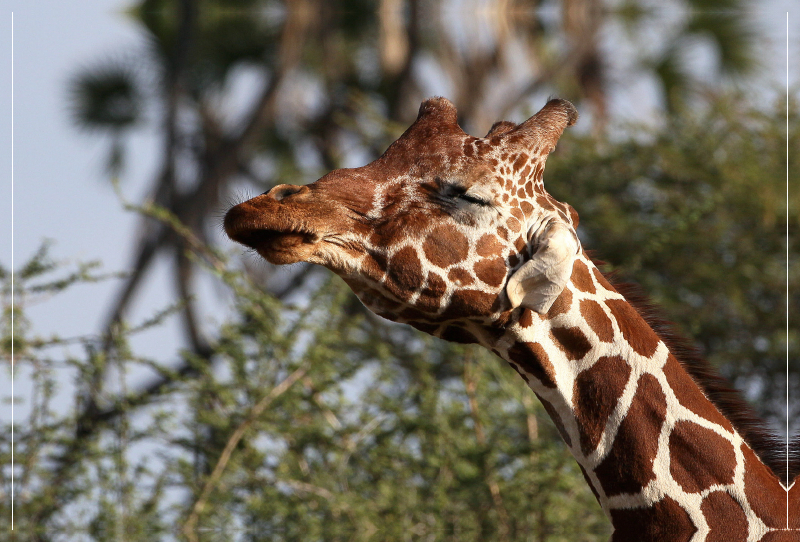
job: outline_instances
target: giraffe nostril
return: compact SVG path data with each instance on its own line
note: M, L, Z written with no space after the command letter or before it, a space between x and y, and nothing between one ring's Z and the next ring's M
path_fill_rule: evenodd
M264 194L279 202L288 197L300 193L304 193L308 191L308 186L300 186L284 184L282 185L277 185Z

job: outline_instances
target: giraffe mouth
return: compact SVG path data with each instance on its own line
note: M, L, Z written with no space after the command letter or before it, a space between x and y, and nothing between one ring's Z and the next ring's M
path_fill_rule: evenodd
M234 241L253 249L264 258L273 264L284 264L293 263L309 257L320 240L320 236L304 227L292 224L265 224L262 216L257 213L253 213L248 205L242 204L231 209L226 215L224 222L224 228L227 235Z
M254 229L248 228L241 231L229 231L228 235L232 240L256 250L260 255L273 264L284 264L293 263L307 258L312 249L319 242L320 238L317 234L304 230L291 230L285 231L273 229Z

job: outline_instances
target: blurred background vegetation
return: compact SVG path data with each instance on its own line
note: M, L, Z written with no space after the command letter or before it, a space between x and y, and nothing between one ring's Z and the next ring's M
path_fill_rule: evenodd
M124 13L144 30L139 50L109 57L77 70L65 91L76 128L105 138L107 176L115 184L130 161L125 138L149 125L159 127L161 160L142 202L122 203L142 216L125 275L102 276L94 263L65 268L53 262L46 246L16 271L12 308L10 269L0 269L3 296L2 355L9 360L13 333L16 366L32 369L27 418L15 421L15 539L38 540L472 539L558 541L608 539L609 526L549 419L518 377L483 350L445 343L370 315L339 280L323 269L300 264L280 271L220 238L220 219L229 205L280 183L310 183L331 168L362 165L378 156L414 118L421 99L443 93L458 106L461 125L473 135L483 135L496 119L524 120L553 94L572 100L583 116L576 130L567 132L547 168L546 183L552 194L579 210L583 243L622 275L641 284L663 311L746 396L780 433L789 421L798 430L800 373L798 324L786 328L786 287L791 291L789 313L800 308L797 234L799 195L786 202L786 104L782 88L758 89L760 33L748 23L755 2L744 0L688 0L657 5L643 0L496 1L470 4L429 0L143 0ZM120 280L105 326L79 338L40 337L25 317L28 304L85 281ZM171 262L175 296L146 322L131 322L125 317L158 260ZM182 319L185 349L151 360L132 351L130 339L170 317ZM645 79L653 109L639 114L639 124L613 115L620 89ZM789 100L789 148L799 149L797 88ZM11 469L3 469L0 523L8 533ZM202 304L216 308L227 320L214 330L203 325ZM219 297L199 300L198 278L214 280ZM0 431L0 461L10 465L10 426ZM52 398L67 385L74 393L72 405L56 404ZM786 412L786 347L793 401ZM790 185L799 186L796 156L789 163ZM64 355L66 345L78 346L78 355ZM144 373L150 381L131 384Z

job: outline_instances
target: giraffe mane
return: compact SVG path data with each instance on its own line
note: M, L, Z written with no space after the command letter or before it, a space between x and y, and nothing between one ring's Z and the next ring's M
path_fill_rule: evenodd
M729 382L705 359L691 342L677 332L675 324L665 319L638 284L623 281L616 271L610 272L602 271L606 264L589 253L593 262L612 285L636 310L659 337L706 396L732 424L735 429L759 458L787 488L800 474L800 434L794 436L788 445L769 427L767 423Z

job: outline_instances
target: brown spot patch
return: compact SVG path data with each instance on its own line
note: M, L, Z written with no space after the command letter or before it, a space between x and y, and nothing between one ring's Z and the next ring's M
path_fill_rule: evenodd
M396 320L404 322L419 321L431 323L430 320L430 314L420 310L415 306L407 306L396 313ZM435 327L439 327L437 323ZM390 319L395 320L395 317Z
M497 232L498 236L504 240L507 241L509 237L508 235L508 231L507 229L503 227L498 227Z
M427 274L427 282L415 304L421 309L432 313L438 311L441 298L446 291L447 285L442 277L432 271Z
M525 342L527 343L515 343L508 351L509 358L520 366L527 372L535 377L546 387L555 388L555 371L543 347L538 343Z
M795 532L789 531L772 531L766 533L763 537L759 539L759 542L798 542L798 536Z
M711 430L689 421L683 420L676 423L669 437L670 472L673 478L686 492L697 493L717 484L728 484L732 482L736 465L736 458L733 446L728 440Z
M546 210L551 211L555 210L554 208L547 199L543 196L537 196L536 201L539 205L541 207Z
M614 299L610 299L605 301L618 325L624 338L635 352L643 356L649 357L654 354L660 341L658 337L655 333L644 321L635 309L624 300Z
M526 164L528 160L528 156L522 152L516 159L513 164L513 169L515 173L519 172Z
M477 277L485 283L494 287L500 286L506 277L507 270L505 260L500 257L490 258L485 258L475 263L473 269Z
M576 406L576 420L581 431L580 436L581 449L585 455L594 451L599 443L609 417L614 410L629 378L631 369L625 361L619 356L601 358L590 368L580 373L575 380L573 391L573 402Z
M376 251L370 250L361 262L361 272L368 277L377 280L381 280L388 266L388 259L383 253Z
M411 247L404 247L390 258L388 269L388 274L385 284L392 294L403 300L407 301L411 296L421 285L423 280L423 276L421 263L415 249Z
M561 314L568 312L572 304L572 300L573 296L571 291L566 287L553 303L547 313L547 318L552 318Z
M607 291L615 292L616 290L605 277L602 273L598 268L594 267L592 270L598 285Z
M484 257L496 256L501 254L503 247L503 245L497 237L497 236L490 234L485 234L480 238L476 244L476 251L479 256Z
M598 466L595 471L605 490L607 497L625 493L637 493L649 482L654 479L653 464L656 455L659 435L666 413L666 398L656 378L649 374L645 374L638 380L638 387L630 408L620 425L615 439L608 454Z
M567 432L560 416L552 404L537 394L536 394L555 426L562 438L568 446L572 445L571 439Z
M442 297L447 289L447 284L442 277L432 271L428 271L428 279L427 283L422 291L422 295L428 297L435 298L437 308L439 305L439 298Z
M459 290L454 293L450 300L450 302L441 315L442 319L452 319L478 315L485 316L492 314L497 297L497 295L474 290Z
M704 394L690 376L683 368L680 362L670 353L663 369L665 376L679 403L696 414L730 431L734 430L731 424L719 411Z
M744 443L740 446L744 456L744 473L745 494L754 513L770 528L785 528L787 522L786 513L786 492L782 489L776 476L758 459L753 451Z
M461 261L467 256L469 246L466 236L450 225L445 225L437 226L427 237L423 245L424 252L428 260L433 264L441 268L445 268Z
M688 542L697 530L693 524L689 515L675 500L668 496L647 508L621 509L613 509L610 513L614 531L610 542L631 542L635 541L660 542Z
M514 241L514 246L517 251L521 253L524 249L528 246L526 240L521 236Z
M594 294L596 290L588 268L585 263L578 259L574 261L571 277L571 281L580 291Z
M729 493L722 491L716 491L708 494L702 502L701 509L709 526L710 531L706 538L705 542L746 542L748 535L748 522L744 511L741 506Z
M800 510L800 479L796 478L795 477L794 484L788 492L789 510L795 511L796 510ZM791 513L789 520L789 528L800 529L800 513Z
M511 232L518 233L520 230L520 223L517 219L513 217L509 217L506 221L506 224L508 228Z
M580 329L576 327L556 327L551 330L552 337L555 341L557 347L564 352L567 358L571 360L577 360L581 359L590 351L592 346L586 337Z
M448 280L455 283L458 286L466 286L472 284L474 281L472 277L468 271L460 267L453 267L448 273Z
M445 340L458 343L467 344L477 343L478 341L475 336L464 328L458 325L448 325L441 333L440 337Z
M533 322L532 317L532 310L525 308L523 308L518 322L521 327L526 328L531 326Z
M529 216L532 214L534 207L527 201L522 201L520 205L522 210L525 215Z
M583 318L597 335L600 340L604 342L611 342L614 337L613 327L610 319L602 308L600 304L595 301L588 299L584 299L580 301L580 312Z

